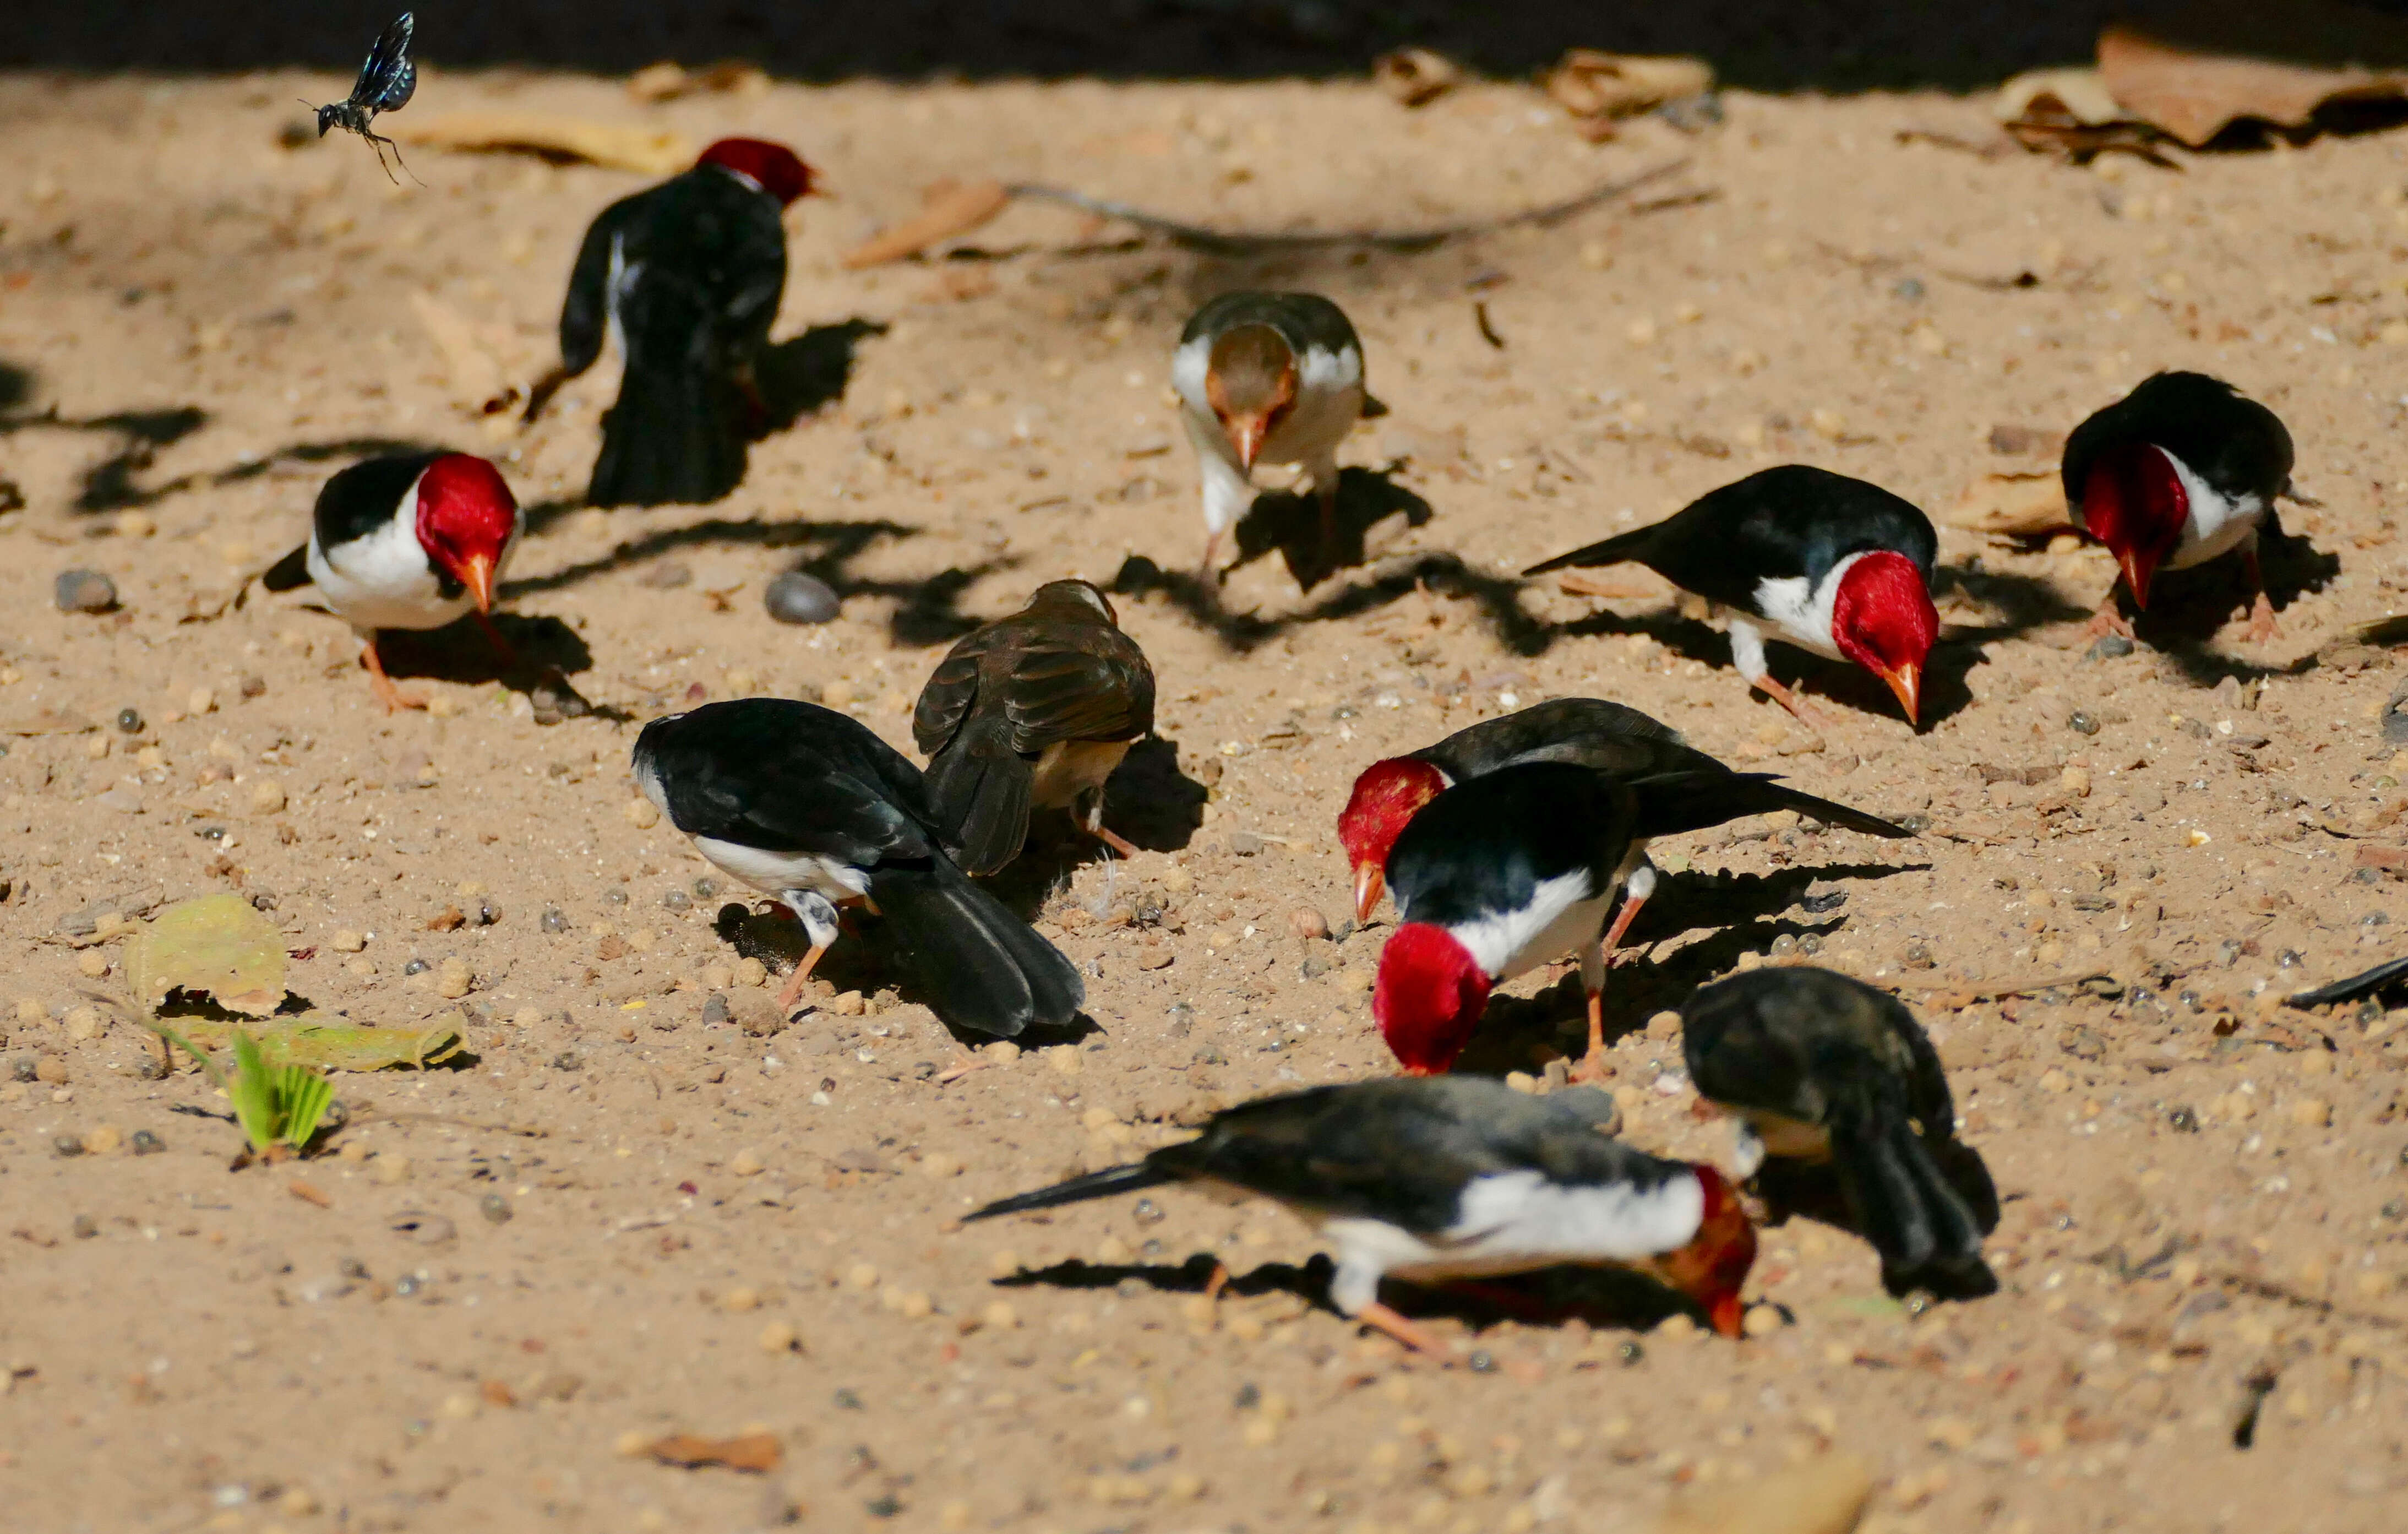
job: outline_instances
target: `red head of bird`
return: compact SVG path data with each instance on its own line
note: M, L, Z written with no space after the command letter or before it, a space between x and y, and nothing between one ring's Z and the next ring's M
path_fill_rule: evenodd
M1386 1043L1408 1075L1433 1075L1446 1073L1460 1054L1482 1015L1493 982L1461 942L1442 926L1408 922L1398 928L1383 950L1373 997L1373 1014Z
M714 165L736 173L785 206L815 192L813 170L789 149L770 141L744 138L731 138L716 141L703 151L696 165Z
M2084 487L2081 512L2085 527L2114 552L2138 609L2144 610L2156 569L2179 547L2189 512L2188 496L2172 459L2163 450L2144 442L2127 442L2102 452L2089 469Z
M1444 777L1435 766L1412 758L1388 758L1371 764L1356 779L1348 802L1338 819L1338 833L1353 871L1356 923L1367 922L1383 894L1384 866L1390 850L1414 815L1447 786Z
M1693 1299L1707 1314L1715 1331L1727 1338L1742 1336L1744 1312L1741 1291L1756 1254L1756 1231L1737 1194L1713 1168L1698 1165L1692 1167L1702 1195L1701 1217L1696 1233L1685 1245L1653 1260L1652 1267L1658 1278Z
M1922 672L1938 633L1938 616L1919 567L1904 554L1882 549L1858 557L1841 577L1833 604L1832 640L1842 655L1883 679L1898 697L1911 724L1917 720Z
M490 611L499 569L520 527L520 511L514 496L494 466L481 457L456 453L437 457L421 475L417 486L416 534L433 567L466 586L480 613Z
M1220 335L1211 349L1206 378L1206 397L1242 467L1250 472L1267 438L1297 405L1298 381L1297 357L1285 338L1272 326L1258 323L1235 326Z

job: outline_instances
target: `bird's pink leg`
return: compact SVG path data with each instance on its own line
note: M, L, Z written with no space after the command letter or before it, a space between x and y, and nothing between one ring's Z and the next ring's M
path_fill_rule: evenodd
M1350 1318L1383 1333L1414 1351L1428 1355L1442 1361L1451 1360L1454 1350L1447 1342L1424 1327L1405 1317L1382 1302L1375 1300Z
M1752 684L1787 710L1800 723L1819 732L1832 727L1831 720L1807 704L1796 692L1768 674L1752 680Z
M372 688L389 714L405 709L423 710L429 706L423 697L403 693L393 682L382 667L376 637L371 634L364 649L363 660L369 671Z
M2114 636L2128 639L2136 638L2135 630L2129 622L2121 617L2116 608L2115 590L2112 586L2085 631L2093 638Z
M1224 533L1218 530L1208 533L1208 539L1198 571L1199 580L1209 588L1217 589L1223 581L1223 573L1220 566L1220 554Z
M2245 578L2256 594L2244 638L2251 642L2264 643L2279 636L2280 629L2266 589L2257 549L2253 544L2242 552Z
M791 1012L816 964L827 950L827 945L818 944L811 947L796 967L778 999L778 1007L781 1016Z

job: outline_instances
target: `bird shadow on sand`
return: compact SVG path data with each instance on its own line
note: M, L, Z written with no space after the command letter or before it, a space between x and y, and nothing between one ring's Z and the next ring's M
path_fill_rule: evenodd
M813 326L791 339L766 347L755 364L755 379L768 416L759 436L791 428L799 419L840 399L849 383L860 343L867 337L884 335L889 327L883 323L855 317L835 324Z
M1168 853L1186 849L1202 824L1202 810L1211 791L1179 768L1177 740L1152 737L1132 746L1107 784L1104 824L1145 852ZM1119 883L1121 858L1061 810L1039 810L1032 812L1028 836L1022 852L1010 865L981 882L1010 908L1031 921L1056 891L1065 888L1082 867L1103 863ZM1116 887L1100 893L1086 908L1091 916L1106 916Z
M431 631L380 631L378 651L389 675L397 681L425 679L472 685L495 684L539 700L548 710L629 722L632 717L622 710L588 704L566 681L567 676L591 670L595 661L590 648L570 625L554 616L495 612L491 621L514 653L508 662L471 618Z
M1319 502L1315 497L1278 490L1261 493L1236 526L1237 555L1232 569L1276 552L1300 591L1307 591L1348 569L1362 568L1368 564L1367 542L1372 528L1391 517L1402 515L1407 528L1419 528L1433 519L1433 509L1426 500L1395 481L1401 466L1380 469L1347 467L1340 470L1334 543L1323 548Z
M1676 1312L1703 1317L1684 1297L1643 1277L1617 1268L1565 1266L1452 1284L1383 1283L1379 1297L1401 1313L1415 1319L1453 1318L1476 1331L1506 1321L1540 1326L1579 1321L1596 1326L1648 1330ZM1164 1294L1203 1294L1221 1263L1211 1252L1197 1252L1176 1266L1163 1263L1097 1264L1073 1259L1037 1269L1025 1269L993 1281L999 1288L1038 1287L1076 1290L1111 1290L1129 1297L1133 1285ZM1221 1292L1244 1297L1286 1294L1328 1315L1343 1319L1328 1297L1336 1264L1326 1254L1317 1254L1304 1264L1268 1263L1230 1276Z
M1329 592L1298 611L1267 618L1254 611L1233 612L1223 605L1221 591L1209 587L1190 571L1167 572L1144 555L1125 559L1111 586L1115 595L1140 595L1155 591L1198 627L1213 633L1230 652L1243 654L1304 625L1362 616L1419 589L1473 602L1502 646L1518 656L1537 655L1547 647L1549 627L1519 606L1520 581L1478 572L1451 552L1428 552L1396 557L1367 568L1366 578Z
M891 988L902 1001L924 1005L908 966L892 961L883 945L877 918L850 908L844 912L845 931L813 968L812 983L824 982L838 994L854 990L867 996ZM712 932L740 958L754 958L774 975L787 975L808 952L809 939L799 923L783 908L760 896L752 905L732 901L720 905L712 922ZM1080 1043L1104 1035L1102 1026L1084 1011L1059 1027L1029 1027L1015 1041L1028 1049ZM953 1026L938 1014L938 1021L957 1043L972 1048L995 1041L994 1036Z
M506 598L562 590L683 551L714 546L803 551L787 567L805 571L826 582L841 600L863 596L893 600L889 632L896 644L914 648L947 642L976 626L979 620L959 612L960 595L982 578L1017 566L1018 557L1008 555L922 578L886 580L852 572L851 564L881 538L905 539L924 530L883 519L822 522L755 517L715 518L681 526L653 528L623 540L605 554L538 575L506 581L501 595ZM729 610L726 601L703 594L722 610Z
M2247 661L2213 648L2220 636L2244 625L2254 594L2246 587L2240 560L2222 557L2188 570L2162 572L2152 581L2150 609L2143 612L2125 611L2138 640L2161 653L2170 667L2194 686L2213 686L2229 676L2247 681L2272 676L2296 676L2315 667L2313 654L2272 665ZM2261 535L2261 570L2278 618L2303 595L2324 592L2340 571L2340 556L2315 548L2305 537L2270 531ZM2119 590L2119 600L2128 610L2128 597Z

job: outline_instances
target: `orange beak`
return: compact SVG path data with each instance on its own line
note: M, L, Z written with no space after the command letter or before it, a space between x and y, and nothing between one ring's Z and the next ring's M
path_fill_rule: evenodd
M1899 702L1911 724L1918 723L1920 675L1920 667L1909 663L1893 670L1886 670L1880 673Z
M1268 421L1265 415L1230 416L1225 420L1225 430L1239 457L1241 469L1251 472L1268 434Z
M2154 563L2144 561L2137 550L2128 550L2118 553L2118 562L2128 588L2132 594L2136 609L2145 611L2150 582L2154 572Z
M493 556L480 553L466 556L457 573L472 596L478 613L490 613L494 595L495 569Z
M1744 1307L1738 1293L1731 1292L1719 1297L1711 1307L1709 1312L1711 1323L1715 1332L1726 1338L1736 1340L1742 1337L1744 1331Z
M1367 862L1356 869L1354 891L1355 919L1358 926L1367 924L1381 899L1384 890L1383 871L1379 866Z

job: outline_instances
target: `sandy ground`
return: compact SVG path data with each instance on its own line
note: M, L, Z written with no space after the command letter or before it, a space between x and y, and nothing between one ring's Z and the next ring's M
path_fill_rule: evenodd
M576 385L523 437L476 411L548 361L560 285L584 222L639 178L421 151L392 187L351 140L280 148L296 96L340 83L300 74L194 84L0 80L0 467L26 504L1 517L0 1460L14 1529L1650 1529L1667 1498L1761 1477L1796 1458L1864 1455L1882 1479L1866 1527L1888 1530L2397 1529L2408 1512L2408 1037L2374 1015L2282 1011L2272 998L2400 952L2408 898L2361 863L2400 846L2406 762L2376 717L2395 682L2390 654L2348 641L2408 578L2396 537L2407 139L2392 136L2115 174L1978 157L1904 131L1978 135L1978 107L1942 97L1735 97L1697 136L1654 122L1589 148L1526 92L1488 87L1407 115L1366 88L1326 85L786 89L632 108L613 83L436 75L417 107L494 104L792 140L842 199L806 206L780 331L802 401L839 396L761 445L743 488L708 509L574 510L609 380ZM1967 1130L2009 1197L1992 1249L2005 1292L1915 1317L1881 1299L1870 1253L1804 1220L1768 1232L1753 1289L1792 1322L1736 1346L1628 1324L1487 1325L1491 1369L1441 1371L1359 1336L1324 1304L1303 1229L1177 1192L1048 1220L953 1223L968 1206L1175 1137L1213 1102L1386 1069L1365 994L1387 919L1336 944L1292 935L1290 912L1345 913L1332 820L1353 774L1515 701L1594 693L1640 706L1699 744L1879 813L1927 817L1903 843L1744 823L1658 849L1674 873L1609 1002L1627 1135L1710 1157L1723 1133L1692 1113L1675 1039L1650 1021L1697 982L1800 948L1909 990L1953 1066ZM908 747L908 705L943 644L1043 581L1200 550L1195 488L1164 392L1170 341L1190 308L1237 284L1312 286L1344 303L1366 337L1373 391L1393 408L1348 446L1349 525L1366 550L1300 595L1269 503L1214 609L1175 575L1121 598L1161 678L1160 746L1133 757L1114 812L1150 851L1110 870L1067 836L1042 840L1002 882L1090 975L1093 1030L939 1085L963 1048L857 951L831 964L820 1009L773 1037L758 969L725 938L688 848L632 811L632 723L695 697L811 694ZM2288 509L2282 638L2241 647L2222 571L2170 582L2145 647L2086 662L2086 614L2112 567L1950 535L1949 626L1921 736L1862 679L1810 667L1839 723L1813 738L1750 697L1719 637L1637 571L1614 599L1572 596L1509 573L1780 461L1863 475L1936 509L2159 366L2224 374L2274 407L2318 506ZM75 947L75 916L102 899L257 896L286 926L294 991L380 1025L465 1011L473 1063L423 1075L344 1076L352 1122L329 1158L230 1174L231 1129L192 1073L150 1079L148 1041L92 1001L113 944ZM544 727L467 635L410 667L444 709L387 719L339 623L288 598L215 611L230 584L298 538L331 467L386 441L494 452L537 513L509 588L511 630L610 713ZM836 255L940 175L1072 183L1226 228L1407 227L1511 211L1678 161L1631 204L1415 254L1215 261L1094 228L1066 211L1009 212L974 241L988 257L860 273ZM627 1436L762 1427L783 1445L770 1476L673 1469L618 1453ZM1471 1065L1532 1069L1577 1014L1576 982L1526 980ZM781 628L762 610L765 581L804 563L845 595L839 622ZM58 571L108 572L124 603L97 617L55 611ZM431 298L476 338L456 366L429 338ZM1204 1305L1205 1253L1240 1278ZM436 991L442 960L465 960L475 990ZM2254 1448L2234 1446L2245 1401L2264 1396ZM1975 982L2059 977L2006 1001Z

